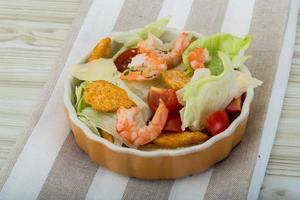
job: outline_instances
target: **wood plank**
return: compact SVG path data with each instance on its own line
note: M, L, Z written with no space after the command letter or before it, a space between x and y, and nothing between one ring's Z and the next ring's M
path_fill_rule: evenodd
M61 1L40 0L36 1L32 0L25 0L23 1L0 1L0 148L0 170L7 161L9 155L15 147L16 141L21 135L28 117L36 105L43 86L48 78L48 74L55 62L67 35L82 0L59 0Z
M283 107L276 137L272 150L265 177L259 199L299 199L300 195L299 191L300 181L300 136L299 132L300 128L300 21L300 15L298 12L298 25L294 56L291 69L288 86L286 93Z
M299 177L294 177L274 176L267 176L265 179L264 185L262 187L261 193L259 198L261 199L280 200L284 200L286 199L291 200L295 200L299 199L300 195L299 184L300 186L300 181Z

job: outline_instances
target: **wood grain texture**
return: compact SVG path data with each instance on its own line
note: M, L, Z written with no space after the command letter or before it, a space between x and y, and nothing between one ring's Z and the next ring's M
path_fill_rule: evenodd
M79 7L81 0L74 0L46 1L23 0L9 1L1 0L0 3L0 171L15 146L16 140L20 135L31 112L36 105L42 88L48 78L49 71L54 64L64 42Z
M295 48L291 69L288 85L285 97L277 133L271 154L262 188L261 187L260 199L299 199L300 195L299 191L300 185L300 21L300 13L298 13L298 24Z
M37 102L40 92L48 77L49 72L59 53L82 0L18 0L12 1L0 0L0 169L6 161L9 154L15 146L16 140L20 135L30 114ZM275 142L272 151L260 197L262 199L294 199L299 198L299 187L294 187L300 184L300 79L300 23L299 23L292 68L278 130Z

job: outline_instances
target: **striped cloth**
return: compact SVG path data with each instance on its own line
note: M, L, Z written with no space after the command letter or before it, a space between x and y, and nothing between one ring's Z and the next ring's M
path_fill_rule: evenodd
M97 0L93 1L85 1L77 19L74 23L69 39L45 87L41 102L25 132L26 137L21 141L15 158L7 168L7 176L2 176L0 199L160 199L247 199L257 198L260 185L255 183L251 194L248 193L250 184L256 181L250 178L258 175L253 173L256 163L260 141L273 85L274 78L277 70L290 9L290 0L272 0L173 0ZM164 16L172 16L169 27L195 31L205 34L209 34L221 31L243 36L249 32L254 38L254 42L248 52L253 57L248 65L254 76L258 78L265 83L257 90L245 136L241 144L236 147L228 158L204 173L176 180L148 181L118 175L90 161L87 155L78 148L71 133L63 108L63 84L66 74L65 67L79 62L82 56L86 55L98 40L114 31L128 30L143 26Z

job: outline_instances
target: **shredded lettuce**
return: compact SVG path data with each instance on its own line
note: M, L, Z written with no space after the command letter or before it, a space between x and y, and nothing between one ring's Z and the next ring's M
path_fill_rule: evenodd
M253 78L248 74L235 70L229 55L223 52L219 52L218 55L223 63L224 69L220 75L216 76L209 76L203 77L197 80L192 81L179 91L178 92L178 96L182 98L180 101L186 104L180 112L182 121L182 129L189 127L190 129L195 130L201 130L204 126L205 121L207 116L211 113L216 111L223 110L230 102L233 98L242 95L247 89L250 84L254 87L258 86L260 83Z
M189 46L184 52L182 57L184 63L187 68L186 71L192 74L193 70L190 65L188 60L188 56L191 51L196 48L206 48L208 51L211 58L211 61L205 64L207 68L211 70L212 75L220 75L222 72L224 67L222 62L218 55L218 51L221 51L227 54L231 60L233 60L236 65L235 68L238 68L240 64L250 57L244 56L244 51L248 48L252 41L252 37L248 35L244 38L240 38L226 33L218 33L213 35L205 36L199 38L189 45Z
M141 29L137 29L133 31L121 32L116 32L112 33L112 37L114 41L124 44L125 47L130 47L136 45L139 41L147 38L149 32L150 33L154 35L154 36L159 37L165 32L167 24L169 23L170 17L166 17L154 22L147 25L143 28Z

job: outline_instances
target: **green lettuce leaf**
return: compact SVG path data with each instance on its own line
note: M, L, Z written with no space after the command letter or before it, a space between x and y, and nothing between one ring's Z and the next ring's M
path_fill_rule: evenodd
M90 107L86 107L86 108L82 110L82 112L78 115L81 117L83 117L88 120L91 125L92 123L92 126L102 129L109 133L115 137L121 139L119 135L117 134L115 126L116 124L116 117L115 113L110 113L98 112L93 109Z
M119 77L120 75L112 59L108 59L100 58L100 59L87 63L76 65L69 68L70 73L76 78L80 80L87 81L104 80L110 82L115 85L125 90L131 100L133 100L140 109L143 114L143 117L146 122L150 117L151 117L152 113L147 103L140 98L133 92L129 88ZM80 92L79 90L78 93ZM77 104L80 105L82 104Z
M223 110L231 101L234 97L238 97L243 94L247 90L248 86L255 82L252 87L258 86L256 81L248 74L235 70L229 55L223 52L219 52L218 55L223 63L224 69L220 75L216 76L209 76L203 77L197 80L192 81L179 91L178 90L178 96L183 99L179 99L186 104L180 112L182 121L182 127L183 129L188 127L193 130L201 130L204 126L205 121L207 116L211 113L216 111Z
M112 35L113 40L119 43L125 44L123 45L126 47L131 47L137 44L141 39L137 31L130 31L126 32L113 32Z
M90 106L85 103L83 96L84 90L87 85L90 81L101 80L105 80L112 83L117 86L125 90L131 100L133 100L138 107L140 108L142 121L147 122L151 116L152 112L149 107L148 104L139 97L119 78L120 75L116 68L115 64L113 63L112 59L105 59L101 58L99 59L88 63L76 65L69 68L70 73L76 78L83 81L79 86L75 87L75 108L78 116L80 120L88 126L95 134L100 135L99 131L96 129L98 128L102 129L109 133L115 137L117 143L121 144L123 140L120 137L116 132L115 128L116 122L116 113L103 113L93 110Z
M90 82L84 81L80 84L80 85L75 87L75 106L74 106L77 113L79 119L90 128L92 132L99 136L101 136L100 133L95 124L89 117L81 114L83 110L90 109L91 109L85 102L83 96L84 90L87 85Z
M148 32L152 33L154 36L159 37L165 32L167 24L169 23L170 19L170 17L166 17L154 22L147 25L139 32L139 36L143 39L147 39L148 35Z
M85 81L80 84L80 85L75 87L75 95L76 99L75 108L77 113L80 113L84 108L88 106L85 102L83 96L84 89L87 85L88 83L89 82Z
M89 127L92 132L101 137L100 133L95 124L90 120L86 117L81 115L77 117L85 124Z
M85 107L87 108L83 109L79 116L81 120L82 117L84 123L94 132L97 130L98 131L97 127L98 128L107 132L113 136L115 141L114 140L114 144L119 144L120 146L123 142L124 143L128 146L133 148L135 147L123 140L121 136L117 133L116 128L116 114L114 113L110 113L98 112L93 109L90 107ZM100 137L101 134L98 132Z
M157 37L159 37L165 32L167 24L169 23L170 17L166 17L154 22L147 25L143 28L141 29L137 29L133 31L121 32L116 32L112 33L112 37L114 41L124 44L125 47L130 47L136 45L140 40L147 39L148 35L148 33L150 33Z
M244 61L249 57L243 56L245 50L248 48L252 41L252 37L248 35L244 38L240 38L226 33L218 33L213 35L205 36L199 38L189 45L189 46L184 52L182 58L183 58L183 62L187 68L188 73L194 72L190 65L188 60L188 56L191 51L196 48L206 48L208 51L211 58L211 61L205 64L206 67L210 69L213 75L218 75L222 73L224 67L221 60L218 56L218 51L221 51L229 55L229 59L237 61L234 63L239 64ZM239 68L238 64L235 68Z

